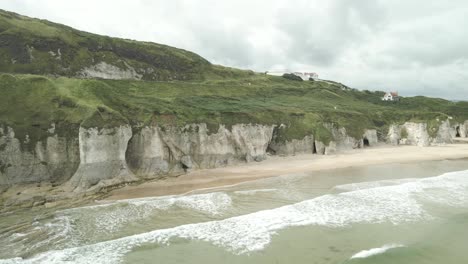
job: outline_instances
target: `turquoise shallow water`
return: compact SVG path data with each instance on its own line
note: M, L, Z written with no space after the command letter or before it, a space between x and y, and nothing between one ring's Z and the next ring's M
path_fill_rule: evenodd
M312 174L288 175L180 196L137 199L106 203L57 211L31 211L15 215L3 216L0 220L0 227L11 226L25 223L21 228L0 234L0 263L417 263L464 263L468 258L468 160L453 160L410 164L382 165L326 171Z

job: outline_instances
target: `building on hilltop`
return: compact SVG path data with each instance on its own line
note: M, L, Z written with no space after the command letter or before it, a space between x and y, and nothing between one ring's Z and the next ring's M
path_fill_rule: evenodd
M382 99L382 101L400 101L400 97L398 93L399 92L387 92Z
M313 72L294 72L293 74L297 76L302 78L304 80L308 80L312 79L317 80L318 78L318 74Z

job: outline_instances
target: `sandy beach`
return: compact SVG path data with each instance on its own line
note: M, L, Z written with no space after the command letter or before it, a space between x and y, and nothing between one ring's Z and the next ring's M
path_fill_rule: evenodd
M450 145L426 147L406 146L385 146L362 149L352 150L329 156L305 155L286 157L271 156L265 161L213 169L197 170L181 176L149 182L134 186L128 186L112 191L106 200L115 200L167 195L183 194L194 190L219 187L268 177L272 177L281 175L316 171L361 166L396 163L403 163L436 160L468 158L468 144L450 144Z

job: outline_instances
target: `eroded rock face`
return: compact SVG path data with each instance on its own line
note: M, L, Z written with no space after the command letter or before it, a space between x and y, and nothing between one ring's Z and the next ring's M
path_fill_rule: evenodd
M316 140L315 143L316 150L316 154L321 155L325 155L326 151L326 146L323 142L319 141Z
M126 64L126 69L122 69L116 66L104 62L100 62L95 65L82 69L78 74L79 77L90 78L112 79L116 80L131 79L136 80L140 80L143 75L139 74L130 66Z
M348 135L345 128L337 128L332 125L326 123L325 127L327 127L330 131L331 132L334 139L334 145L329 147L331 148L335 148L337 152L338 151L343 150L347 150L359 148L361 147L361 143L362 139L356 139ZM331 150L330 153L332 152Z
M401 127L398 125L392 125L391 127L390 125L389 131L387 137L387 142L392 145L398 145L400 144L401 134Z
M330 155L337 154L335 153L339 150L338 149L336 142L332 141L331 141L328 146L325 147L325 155Z
M237 124L232 127L232 132L233 138L237 145L240 149L242 154L246 153L245 158L247 162L254 161L261 161L266 159L267 149L271 141L273 135L274 125L269 126L261 125L253 125Z
M221 167L239 162L261 161L266 158L266 151L272 138L274 126L254 125L246 125L242 124L234 125L230 131L222 124L214 134L208 131L206 124L191 124L183 128L167 127L163 129L158 127L146 127L134 136L130 142L127 156L131 169L140 177L154 178L166 174L179 174L191 169L195 169Z
M368 140L367 141L369 145L369 146L373 146L377 144L378 144L378 140L377 131L373 129L371 130L366 130L363 136L363 145L365 145L364 142L364 140Z
M81 127L79 133L80 164L76 172L68 183L68 186L73 188L76 191L83 191L99 183L102 186L114 185L123 182L129 182L137 179L128 168L125 158L125 154L127 149L127 145L132 135L132 131L130 126L122 126L117 128L103 129L92 128L86 129Z
M434 144L448 144L453 143L453 138L456 137L457 131L457 127L463 128L463 132L460 134L466 133L467 126L466 126L468 122L465 122L465 125L451 125L449 120L441 122L436 137L432 138L429 136L426 123L416 123L408 122L402 125L392 125L389 130L387 138L388 143L395 145L400 144L413 145L425 147ZM462 129L458 130L462 132ZM406 131L403 133L401 132Z
M67 182L66 186L77 192L92 190L98 190L102 187L110 186L142 179L152 179L164 176L179 175L191 170L220 167L232 164L264 160L267 155L267 149L274 150L274 154L281 155L309 154L329 155L341 150L362 147L364 137L372 144L377 143L377 135L375 130L368 130L361 139L357 140L347 135L345 129L330 127L334 139L326 145L309 135L300 140L294 140L283 142L272 142L275 125L236 124L229 129L222 125L215 131L209 131L205 124L192 124L181 128L173 127L145 127L133 134L130 126L102 129L80 127L78 139L66 139L55 135L53 129L48 132L52 135L42 142L38 142L30 153L22 151L20 141L15 138L12 130L0 130L0 161L2 166L0 172L0 185L33 182Z
M28 143L22 142L15 137L14 129L8 127L0 127L0 185L7 186L15 184L30 183L51 182L59 184L64 182L70 178L77 169L79 162L79 151L77 139L69 139L56 135L53 130L49 130L50 136L41 141ZM28 144L35 144L27 149Z
M132 137L132 138L128 145L126 156L128 164L133 172L137 175L150 178L169 173L170 169L170 163L173 159L169 149L161 138L160 129L157 127L145 127Z
M458 128L459 126L459 130L458 132L460 133L460 137L463 138L467 138L468 136L468 121L463 122L465 123L459 124Z
M434 145L435 144L440 144L453 143L452 139L456 137L456 125L455 127L451 126L449 121L447 120L448 121L443 121L439 127L439 129L437 135L433 140Z
M427 124L425 123L419 123L407 122L402 126L406 129L407 133L407 144L412 145L414 145L422 147L426 147L430 145L431 141L429 135L427 131Z
M276 155L288 156L300 154L314 154L314 149L316 149L315 144L314 137L313 135L309 135L300 140L294 139L290 141L282 142L272 142L269 147L273 152Z

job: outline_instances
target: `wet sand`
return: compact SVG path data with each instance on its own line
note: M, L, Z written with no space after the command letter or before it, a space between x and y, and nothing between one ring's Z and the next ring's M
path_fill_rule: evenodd
M134 186L128 186L112 191L106 200L115 200L157 196L183 194L195 190L211 188L237 184L248 181L288 174L300 173L351 167L385 164L414 162L435 160L456 159L468 158L468 144L450 144L450 145L427 147L405 146L385 146L346 151L335 155L323 156L309 154L287 157L281 157L273 156L262 162L252 163L213 169L197 170L184 175L145 183Z

